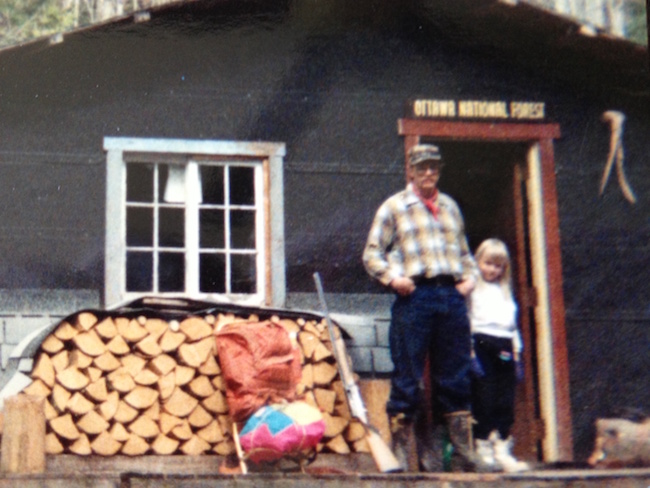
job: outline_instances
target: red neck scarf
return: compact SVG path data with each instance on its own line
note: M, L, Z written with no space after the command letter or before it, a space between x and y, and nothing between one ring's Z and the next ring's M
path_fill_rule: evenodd
M432 214L435 220L438 220L439 209L438 202L438 190L436 189L432 197L428 198L423 197L415 187L413 187L414 192L428 209Z

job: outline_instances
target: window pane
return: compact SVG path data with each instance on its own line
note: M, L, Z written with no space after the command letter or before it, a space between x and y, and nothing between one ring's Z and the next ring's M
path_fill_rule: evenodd
M255 255L231 255L231 288L233 293L256 293L256 270Z
M224 221L224 210L202 209L200 212L200 217L199 244L201 248L214 248L223 249L225 246Z
M154 169L153 165L138 163L127 164L127 202L153 202L153 197L154 193L153 188L154 178L153 180Z
M127 237L126 235L127 246L153 246L153 210L150 208L127 207Z
M208 204L224 205L224 171L223 167L219 166L201 165L200 169L203 203Z
M159 267L158 271L159 281L159 291L164 292L184 291L185 287L185 261L183 253L176 253L164 252L159 254Z
M149 252L127 252L126 275L126 287L127 291L152 291L153 261L153 254Z
M185 235L184 210L179 208L159 208L159 245L163 247L184 247L185 243Z
M226 293L225 282L226 273L224 256L221 254L211 254L203 253L200 257L200 291L207 293Z
M246 211L238 210L230 212L231 226L231 248L236 249L255 249L255 211Z
M254 185L254 169L251 167L230 167L230 203L236 205L253 205L255 200Z

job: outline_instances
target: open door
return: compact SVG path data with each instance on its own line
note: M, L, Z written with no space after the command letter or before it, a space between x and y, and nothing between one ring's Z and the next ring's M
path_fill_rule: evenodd
M564 310L552 139L559 137L559 126L552 124L457 122L415 119L399 119L398 132L404 137L406 153L414 144L422 142L436 143L440 148L445 164L439 185L442 191L451 195L458 203L464 215L470 247L474 250L483 239L496 236L506 242L512 255L514 293L519 306L519 324L524 343L525 381L518 386L515 423L512 434L516 437L516 454L523 459L549 461L572 461L573 454Z

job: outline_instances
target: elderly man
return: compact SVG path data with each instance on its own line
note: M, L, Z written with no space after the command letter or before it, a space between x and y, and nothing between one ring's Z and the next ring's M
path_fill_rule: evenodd
M420 469L434 472L442 469L442 438L446 426L453 447L452 468L457 471L471 471L482 470L472 449L470 399L471 339L465 297L473 290L478 274L478 269L470 251L464 231L463 217L455 201L447 195L438 191L438 183L443 164L438 147L430 144L415 145L408 153L410 183L406 189L388 198L379 208L374 219L363 254L364 266L370 275L395 293L389 336L391 355L394 366L389 400L386 407L390 420L395 454L406 470L407 447L419 409L423 402L421 386L426 358L429 356L434 423L426 446L421 430L417 434Z

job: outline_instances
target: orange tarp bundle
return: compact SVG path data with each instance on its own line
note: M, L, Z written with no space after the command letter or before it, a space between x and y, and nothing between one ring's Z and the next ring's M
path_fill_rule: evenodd
M233 323L225 326L217 332L216 339L219 359L226 384L226 395L231 417L236 423L245 420L261 407L267 404L295 400L297 386L301 378L300 354L297 347L293 346L288 333L281 325L268 320L261 322Z

